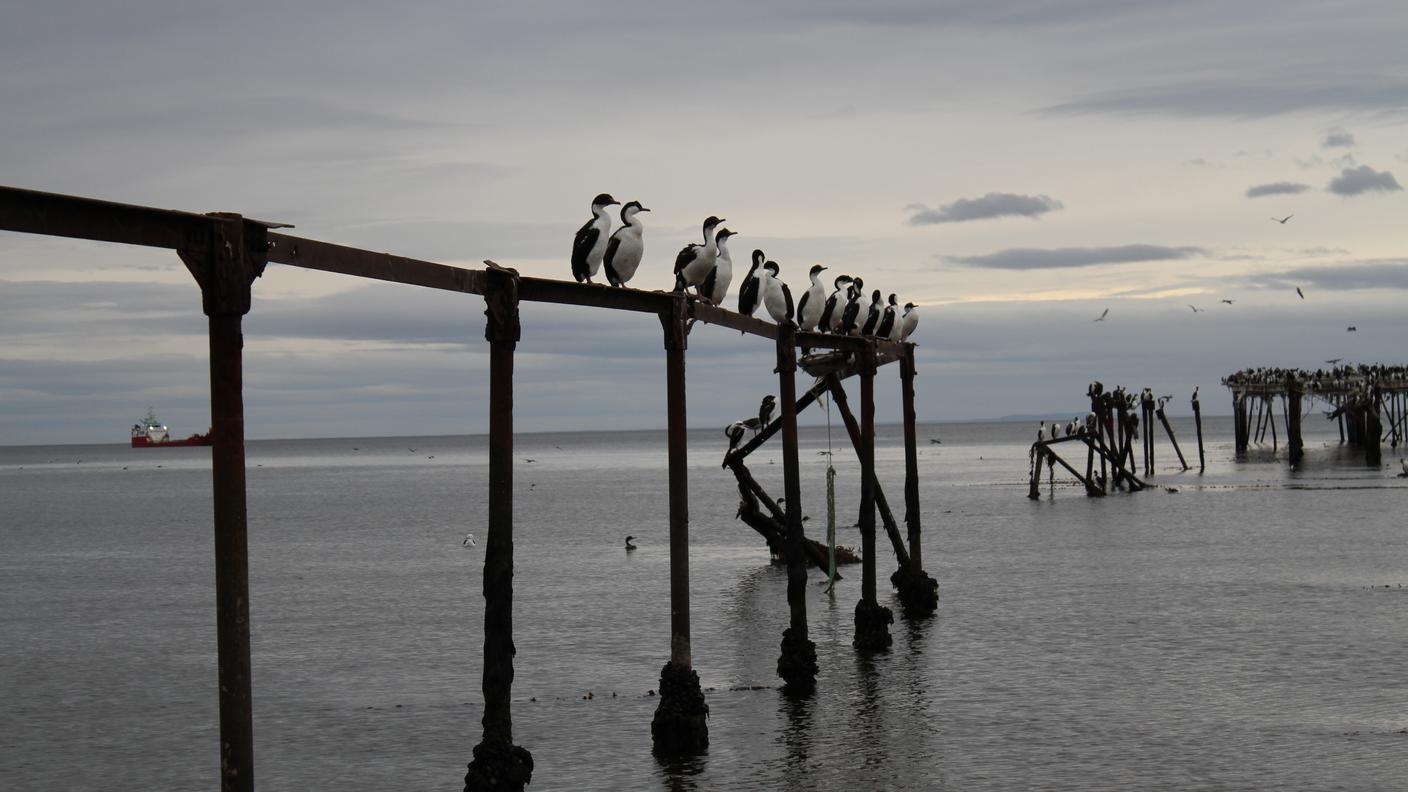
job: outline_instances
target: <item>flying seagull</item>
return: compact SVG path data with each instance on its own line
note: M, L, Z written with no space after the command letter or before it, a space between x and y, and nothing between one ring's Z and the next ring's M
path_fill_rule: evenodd
M1338 357L1337 358L1326 360L1325 363L1329 365L1335 365L1343 359Z
M1195 306L1188 304L1188 307L1195 313L1204 311L1204 309L1200 309Z
M1109 308L1106 308L1099 317L1093 320L1095 322L1100 322L1105 320L1109 312Z
M1348 326L1347 328L1347 332L1357 332L1357 326Z
M1303 292L1300 287L1296 287L1296 291L1302 300L1305 299Z
M1287 223L1287 221L1293 217L1293 214L1287 216L1284 218L1278 218L1272 217L1270 219L1283 225Z
M1230 305L1234 303L1234 300L1230 299L1222 299L1221 302Z

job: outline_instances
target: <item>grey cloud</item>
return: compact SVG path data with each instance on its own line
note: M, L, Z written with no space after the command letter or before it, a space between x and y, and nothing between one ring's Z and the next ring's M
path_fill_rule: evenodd
M1203 117L1260 118L1301 112L1374 113L1408 114L1408 80L1395 76L1359 74L1327 77L1312 75L1283 76L1277 81L1248 81L1222 77L1100 92L1043 108L1039 112L1058 115L1116 114L1121 115L1175 115Z
M1363 261L1340 264L1307 266L1254 277L1250 282L1254 285L1269 288L1285 288L1296 285L1303 285L1322 290L1335 291L1369 289L1408 289L1408 259L1374 259Z
M1269 195L1296 194L1309 190L1310 186L1302 183L1290 182L1276 182L1249 187L1245 193L1248 198L1264 197Z
M1347 168L1342 171L1341 175L1333 179L1326 188L1330 192L1344 196L1354 196L1369 192L1389 192L1403 190L1391 173L1386 171L1376 171L1369 166L1364 165L1356 168Z
M917 212L907 220L910 225L917 226L961 222L1008 216L1021 216L1035 218L1045 213L1063 208L1062 203L1046 195L1033 196L1007 193L989 193L977 198L963 198L936 209L931 209L921 204L912 204L905 209Z
M947 257L952 261L971 267L1017 270L1097 266L1102 265L1185 259L1207 254L1203 248L1190 246L1174 247L1143 244L1133 244L1120 246L1042 249L1032 248L1012 248L985 255L961 257Z
M1346 130L1341 127L1333 127L1325 131L1321 143L1322 147L1326 148L1345 147L1352 147L1356 145L1355 137Z

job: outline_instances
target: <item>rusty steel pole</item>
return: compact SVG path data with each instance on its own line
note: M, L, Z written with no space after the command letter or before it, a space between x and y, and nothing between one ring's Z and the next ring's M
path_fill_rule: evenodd
M791 325L779 326L777 341L777 361L783 441L786 536L785 549L788 572L787 598L790 612L790 624L783 637L777 673L785 680L785 689L792 694L807 694L814 690L817 671L815 644L809 640L806 601L806 586L807 578L802 517L799 448L795 386L796 359L795 330Z
M521 333L518 309L518 277L515 271L492 267L486 270L486 338L490 346L489 495L487 532L482 587L485 602L482 685L484 704L482 740L475 748L465 778L465 792L492 789L522 790L531 780L533 762L529 751L513 744L510 696L514 674L513 661L515 653L512 625L513 583L513 398L514 352Z
M203 309L208 317L211 397L212 475L216 599L221 779L221 792L253 792L253 747L245 442L242 385L242 317L251 309L251 283L264 272L268 228L232 214L212 217L209 240L177 251L201 288Z
M702 751L708 744L707 716L708 712L697 674L693 669L690 636L688 544L688 456L685 364L688 310L684 295L680 294L674 300L668 313L660 314L666 351L667 419L671 625L670 660L661 668L660 701L652 722L652 733L655 753L670 756L690 755Z

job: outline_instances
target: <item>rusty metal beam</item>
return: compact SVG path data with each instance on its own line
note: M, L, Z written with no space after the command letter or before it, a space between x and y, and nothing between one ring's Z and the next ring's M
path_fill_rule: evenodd
M521 299L527 301L565 304L668 315L677 296L666 292L621 288L614 288L609 286L543 278L523 277Z
M486 275L483 270L473 270L324 242L278 233L269 233L268 261L304 268L443 290L482 295L485 291Z
M207 247L212 218L202 214L154 208L10 187L0 185L0 230L172 249Z
M696 320L775 340L778 335L778 326L773 323L696 301L690 301L690 317ZM870 338L815 333L797 331L795 335L797 345L805 349L819 348L858 351L870 348L876 349L883 358L898 359L902 354L904 344Z

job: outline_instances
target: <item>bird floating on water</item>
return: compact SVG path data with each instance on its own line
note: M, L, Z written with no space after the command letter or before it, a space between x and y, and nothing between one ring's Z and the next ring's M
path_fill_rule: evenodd
M622 226L611 235L602 259L608 282L614 287L623 287L634 276L643 256L643 226L637 218L638 213L651 211L636 201L631 201L622 207L620 215Z
M632 544L632 540L636 537L630 536L625 537L625 550L629 552L637 549L636 545Z
M462 547L472 547L476 546L476 540L472 532L466 534L462 542Z
M592 279L600 270L610 234L611 221L606 211L606 207L620 203L607 193L601 193L592 201L591 208L593 216L577 233L574 239L571 261L573 275L577 282L592 283Z

